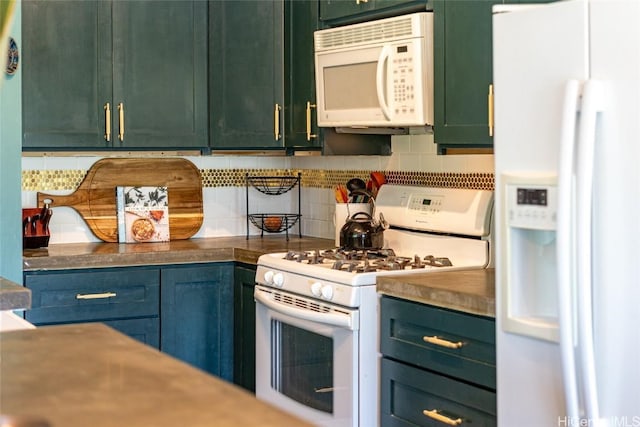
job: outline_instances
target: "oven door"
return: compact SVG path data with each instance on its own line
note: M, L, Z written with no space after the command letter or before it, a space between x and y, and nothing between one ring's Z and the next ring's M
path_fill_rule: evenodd
M256 397L317 425L328 426L358 426L358 402L357 377L359 370L357 348L359 328L358 311L329 304L256 284L254 295L256 302Z

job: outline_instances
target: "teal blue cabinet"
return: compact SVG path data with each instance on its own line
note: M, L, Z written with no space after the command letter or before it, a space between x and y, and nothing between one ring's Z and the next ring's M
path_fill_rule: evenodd
M198 149L207 147L207 3L198 0L170 1L98 1L82 2L66 1L27 1L23 5L23 150L37 151L58 150L135 150L161 148Z
M156 268L110 268L105 269L45 272L25 272L24 277L24 285L32 291L32 309L25 311L25 319L38 326L70 323L93 322L102 322L118 330L155 348L159 348L160 329L159 312L160 286L160 271Z
M492 55L492 8L494 4L511 3L544 3L550 0L432 0L434 16L434 141L438 146L438 151L443 154L452 149L480 148L487 151L493 147L493 124L489 114L490 98L490 86L493 80Z
M254 294L256 267L255 265L242 264L237 264L234 270L234 383L254 393L255 391L255 308Z
M423 11L427 9L427 0L319 0L320 6L320 20L327 21L332 24L341 24L350 23L402 14L414 11Z
M196 367L229 381L233 381L233 263L213 263L198 265L185 265L161 268L162 287L161 300L161 350Z
M447 148L461 147L492 148L492 137L489 125L489 86L492 81L492 6L503 1L485 0L433 0L434 18L434 142L438 144L439 152L446 152Z
M271 150L290 151L302 148L320 148L317 138L307 138L307 133L314 134L318 132L307 132L307 102L314 105L313 48L313 32L317 27L317 2L289 0L274 0L264 1L249 0L245 1L210 1L209 6L209 76L210 146L213 151L267 151ZM310 114L315 117L315 110Z
M496 426L496 393L495 319L448 310L391 297L382 296L381 303L380 349L383 357L381 367L381 426L413 425L426 426L439 425L445 418L452 422L460 418L471 425Z

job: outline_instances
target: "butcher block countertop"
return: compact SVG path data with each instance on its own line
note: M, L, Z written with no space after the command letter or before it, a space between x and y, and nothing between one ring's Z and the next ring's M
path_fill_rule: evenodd
M382 276L377 278L377 290L382 294L440 307L488 317L495 317L495 269L489 269L450 271L408 275L406 276Z
M41 327L36 329L0 333L0 415L43 419L51 427L110 427L114 426L141 427L164 427L187 426L191 427L284 426L304 426L308 424L270 405L264 403L242 389L201 371L126 336L100 323Z
M232 261L256 264L259 256L266 253L300 250L325 249L333 248L335 244L333 239L291 236L288 242L284 236L252 236L248 239L244 236L186 239L160 243L121 244L117 243L78 243L49 245L48 248L23 250L23 271L50 270L62 270L88 268L119 267L142 265L156 265Z

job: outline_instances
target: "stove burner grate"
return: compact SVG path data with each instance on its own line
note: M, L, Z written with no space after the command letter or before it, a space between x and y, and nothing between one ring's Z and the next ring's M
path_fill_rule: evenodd
M397 256L393 249L365 250L353 250L340 248L336 249L305 251L290 251L285 254L284 259L307 264L318 264L331 263L331 269L358 273L367 272L399 270L410 269L423 269L427 266L436 267L453 266L448 257L436 257L432 255L428 255L423 258L415 254L413 258Z

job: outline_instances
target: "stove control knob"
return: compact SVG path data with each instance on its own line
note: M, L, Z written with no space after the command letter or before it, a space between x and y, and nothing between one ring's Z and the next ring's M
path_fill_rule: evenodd
M326 285L321 288L322 297L327 300L331 300L333 297L333 293L334 293L333 289L330 285Z
M271 284L273 283L274 273L273 271L269 270L264 273L264 279L267 284Z
M279 272L277 273L275 273L273 277L273 284L277 287L283 287L284 283L284 277L283 273Z
M311 292L314 296L319 297L322 295L322 284L319 282L314 282L311 286Z

